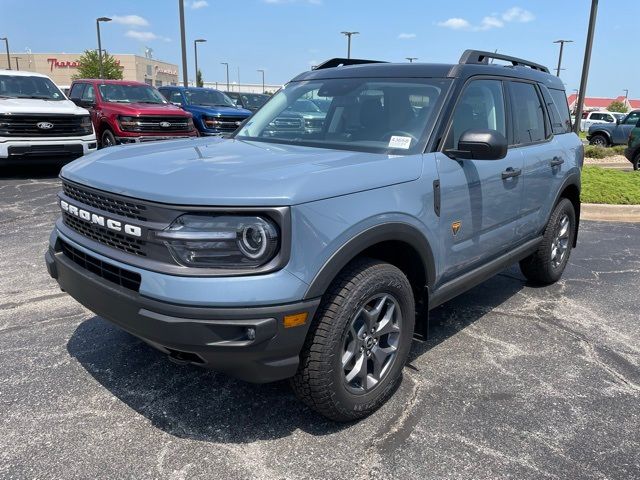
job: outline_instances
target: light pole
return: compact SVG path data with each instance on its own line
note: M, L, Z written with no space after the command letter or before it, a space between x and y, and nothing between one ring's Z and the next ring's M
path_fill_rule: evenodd
M229 85L229 66L227 62L221 62L221 64L226 66L226 76L227 92L231 91L230 90Z
M264 95L265 89L265 70L263 69L259 69L256 71L261 72L262 76L262 92Z
M418 59L418 57L406 57L406 59L410 62L408 63L413 63L413 61Z
M16 65L16 70L19 71L19 58L21 57L15 56L11 58L15 59Z
M340 33L346 36L348 40L347 59L350 59L351 51L351 37L360 33L361 32L353 31L343 31Z
M203 43L207 41L206 39L198 39L194 40L194 48L195 68L195 74L196 82L195 80L196 87L199 87L198 80L198 55L197 44L199 43Z
M589 23L586 42L584 58L581 79L578 101L578 108L576 112L576 121L574 127L575 134L579 134L584 101L586 94L587 83L590 64L597 13L598 5L598 0L592 0L591 6Z
M4 40L6 45L6 54L7 58L8 70L11 70L11 66L9 50L9 44L7 36L2 38L0 38L0 40Z
M625 99L628 99L628 94L629 90L627 89L623 89L623 90L625 93Z
M238 81L238 92L240 92L240 69L238 65L237 69Z
M103 77L103 61L101 43L100 22L108 22L112 19L108 17L100 17L96 19L97 36L98 42L99 64L99 78L102 79Z
M560 45L559 55L557 69L557 76L559 77L561 69L561 65L562 61L564 44L567 43L573 43L573 41L571 40L557 40L552 43L559 43Z
M185 26L184 17L184 0L178 0L179 6L179 20L180 24L181 46L182 63L183 77L183 85L185 88L188 87L188 74L187 67L186 44Z

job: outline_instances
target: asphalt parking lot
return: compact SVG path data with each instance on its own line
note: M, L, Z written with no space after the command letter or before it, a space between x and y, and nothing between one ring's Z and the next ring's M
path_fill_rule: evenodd
M209 479L512 478L640 479L640 316L638 305L640 278L640 224L583 223L578 244L562 281L546 289L530 287L514 267L432 312L431 339L415 343L402 384L391 401L371 417L356 424L336 425L310 412L295 399L286 382L253 386L200 368L174 365L159 353L87 311L60 290L47 273L42 259L51 227L58 214L54 199L59 186L55 170L45 169L36 179L30 172L12 171L0 179L0 273L0 478L205 478Z

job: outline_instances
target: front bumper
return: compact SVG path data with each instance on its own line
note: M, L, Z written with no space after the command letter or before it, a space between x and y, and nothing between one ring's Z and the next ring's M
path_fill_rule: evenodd
M48 271L58 282L61 288L87 308L170 356L175 362L195 364L220 371L246 381L261 383L279 380L293 376L297 370L300 351L320 299L274 306L237 307L189 306L153 299L109 281L75 263L56 246L50 247L45 256ZM285 315L307 313L307 321L301 326L285 328L283 321Z
M195 137L198 135L195 129L192 132L176 134L177 135L146 135L134 136L136 135L128 136L120 135L116 136L116 140L119 144L140 143L156 141L167 140L172 140Z
M96 150L97 146L95 135L90 135L83 137L67 137L45 138L22 137L20 138L0 138L0 163L24 163L44 160L49 161L53 160L66 161L73 160Z

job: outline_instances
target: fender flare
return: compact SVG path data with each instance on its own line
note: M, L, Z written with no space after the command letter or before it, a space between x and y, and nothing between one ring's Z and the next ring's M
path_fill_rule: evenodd
M554 200L553 207L550 211L548 215L545 223L543 228L543 232L550 219L553 212L561 197L566 188L572 185L576 187L579 193L581 192L581 185L580 174L574 171L566 177L558 191ZM580 220L580 207L575 213L576 215L576 233L574 238L573 247L577 246L577 240L579 228ZM578 205L580 205L580 201L578 198Z
M611 144L612 142L613 144L611 135L607 130L597 129L592 133L588 133L589 137L592 137L596 135L602 135L606 137Z
M432 287L435 279L436 271L433 252L424 234L415 227L407 223L399 222L388 222L371 227L357 234L339 248L325 263L315 276L305 294L304 299L316 298L323 295L333 280L346 265L364 250L376 244L387 241L399 241L409 244L414 248L421 258L427 281L427 286Z

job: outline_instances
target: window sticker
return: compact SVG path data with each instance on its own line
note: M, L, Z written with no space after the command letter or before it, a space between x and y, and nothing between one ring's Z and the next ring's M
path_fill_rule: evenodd
M408 149L410 148L412 138L404 136L391 136L388 146L389 148Z

